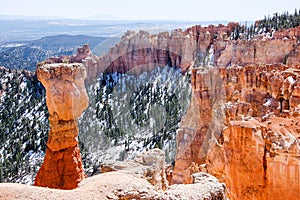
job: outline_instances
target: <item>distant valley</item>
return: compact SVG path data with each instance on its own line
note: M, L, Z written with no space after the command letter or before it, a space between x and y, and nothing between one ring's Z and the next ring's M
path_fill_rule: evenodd
M146 30L152 33L157 33L163 31L170 31L178 27L185 28L195 24L201 24L205 25L223 23L225 22L203 22L171 21L120 21L90 20L58 19L22 19L16 18L8 19L10 17L0 16L0 66L12 69L24 69L32 71L36 69L36 63L44 60L50 57L64 55L71 55L76 54L77 48L85 44L89 43L94 55L100 55L107 52L109 48L115 45L124 32L128 30Z
M107 37L97 37L82 35L57 35L55 36L50 36L41 38L41 39L29 41L23 41L7 42L1 45L0 46L0 66L4 66L11 69L24 69L34 71L36 67L37 62L40 62L52 56L71 55L76 54L77 48L87 43L93 48L102 43Z

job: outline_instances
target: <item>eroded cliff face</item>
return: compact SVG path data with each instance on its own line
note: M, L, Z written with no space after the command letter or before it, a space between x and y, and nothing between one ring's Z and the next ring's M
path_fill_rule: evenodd
M180 123L180 128L177 132L177 146L176 161L174 169L173 178L172 182L176 184L179 183L192 183L192 174L200 170L195 169L196 165L205 162L207 151L210 147L210 140L213 138L219 138L225 119L225 113L223 108L225 103L225 88L223 87L222 80L217 70L202 69L200 70L193 69L191 74L192 94L191 103L186 115L185 115Z
M299 83L299 68L300 54L299 45L300 27L275 32L273 36L261 35L255 36L249 40L231 40L230 34L238 24L229 24L225 26L211 26L207 27L195 26L184 31L175 29L172 33L165 32L154 35L144 31L134 32L128 31L121 39L120 43L111 48L108 53L100 57L91 55L87 45L75 57L58 59L54 62L61 62L65 60L82 62L87 68L87 75L90 80L96 78L102 72L139 73L152 67L159 65L163 66L167 65L179 67L184 72L191 72L191 82L193 90L190 108L181 123L177 136L178 147L172 183L192 183L192 173L203 171L207 171L226 183L231 199L292 199L299 198L299 131L297 127L299 119L300 88ZM215 69L194 69L206 61L204 59L208 54L212 50ZM239 65L243 67L237 67L232 65Z
M300 27L294 28L281 30L274 33L273 36L263 34L254 36L251 40L231 40L227 37L223 38L219 37L214 42L214 48L215 56L214 62L215 66L220 67L226 67L234 65L238 65L243 66L251 64L295 64L299 63L298 44L300 36Z
M35 185L52 188L68 189L72 189L76 188L78 184L85 176L83 171L80 150L78 146L78 124L77 120L83 111L88 105L88 99L85 88L84 81L86 77L86 71L84 65L77 63L71 64L48 64L41 66L37 69L37 74L38 78L44 86L46 90L46 101L49 113L50 130L48 136L46 154L43 165L41 167L35 179Z
M232 33L238 25L238 23L230 23L225 26L223 25L203 27L199 25L194 26L185 30L176 29L171 32L162 32L154 35L142 30L138 32L130 31L126 32L115 46L110 48L109 52L99 57L92 54L88 44L79 49L76 56L63 56L59 58L50 58L46 63L83 62L87 69L87 78L90 80L97 78L101 72L118 72L123 73L132 72L138 74L145 70L150 70L157 66L175 66L181 69L184 74L191 68L212 64L217 67L228 67L234 65L238 65L243 66L253 64L298 64L300 59L299 47L300 27L282 30L275 32L272 36L264 34L256 35L252 38L248 40L232 40Z
M83 62L87 67L88 73L88 77L91 79L97 77L102 72L119 72L124 73L133 71L133 72L138 74L144 70L149 70L157 66L176 66L185 72L193 65L195 60L199 55L203 58L208 55L209 50L211 49L215 39L219 37L228 38L230 34L238 24L236 23L230 23L226 26L222 25L216 26L209 25L208 27L194 26L185 30L177 29L171 32L163 32L152 35L145 31L133 32L135 31L127 31L121 39L120 42L110 49L108 53L100 57L92 56L87 57Z
M262 122L258 119L252 118L247 121L231 121L223 131L223 142L215 145L209 152L206 163L206 170L211 174L215 175L221 181L225 182L229 192L229 199L299 199L300 169L299 158L299 143L298 145L299 132L294 131L299 128L295 124L299 123L299 118L288 119L280 117L270 117L267 122Z
M272 37L267 35L257 35L249 40L231 40L231 34L238 24L234 23L230 23L226 26L223 25L203 27L199 26L194 26L185 30L177 29L170 33L164 32L152 35L145 31L134 32L130 31L126 32L119 43L110 49L108 53L100 57L90 57L84 61L88 67L88 76L93 77L101 72L106 71L110 72L115 71L124 73L134 70L138 73L144 70L156 66L164 66L166 65L179 67L184 72L193 67L205 64L213 64L217 67L227 67L233 65L239 65L243 66L251 64L276 64L283 63L294 64L299 63L299 48L298 41L300 37L300 27L275 32ZM211 57L207 56L211 53Z
M289 66L278 64L276 65L251 65L243 67L236 66L232 67L206 70L200 69L192 70L193 97L190 108L181 124L182 130L178 132L177 139L178 146L173 177L173 183L191 183L191 174L199 171L206 171L224 181L228 189L230 199L300 199L300 166L299 157L300 153L299 138L300 134L298 124L300 119L299 106L300 71L298 65ZM218 74L221 83L217 85L212 84L217 79L210 74ZM193 127L192 124L196 124L196 129L189 131L184 131L184 127ZM215 125L217 121L224 124ZM223 99L221 95L216 94L225 94ZM212 127L209 131L206 127Z

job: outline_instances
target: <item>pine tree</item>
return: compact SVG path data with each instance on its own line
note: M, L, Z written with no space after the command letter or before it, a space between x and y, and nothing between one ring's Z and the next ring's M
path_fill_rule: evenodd
M3 167L1 161L0 164L0 183L3 182L4 182L3 171Z

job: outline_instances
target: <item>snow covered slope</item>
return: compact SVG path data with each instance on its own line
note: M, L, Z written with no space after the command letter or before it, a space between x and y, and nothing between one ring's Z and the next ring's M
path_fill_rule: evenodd
M191 90L188 76L182 75L178 69L167 67L157 67L152 71L145 72L139 75L127 74L102 74L96 83L86 86L90 100L89 107L79 120L79 138L84 167L88 175L94 175L102 161L110 159L119 160L130 159L143 150L158 147L165 150L167 162L174 162L176 147L175 137L181 118L187 110L191 95ZM48 122L48 114L45 99L45 90L36 78L35 73L26 71L17 71L0 67L0 182L16 182L32 184L36 174L43 160L49 127Z

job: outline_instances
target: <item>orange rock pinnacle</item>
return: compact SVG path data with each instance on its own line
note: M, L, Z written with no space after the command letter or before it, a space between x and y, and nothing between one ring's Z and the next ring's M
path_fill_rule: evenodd
M83 64L75 63L70 64L47 64L42 66L37 69L37 74L38 78L44 86L46 90L46 101L49 112L50 131L48 137L46 154L43 165L41 167L36 177L34 185L53 188L68 189L72 189L76 188L78 184L85 176L82 166L82 161L78 144L78 124L77 120L88 105L88 97L85 90L84 81L86 77L86 70Z

